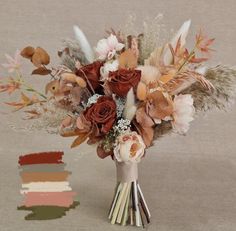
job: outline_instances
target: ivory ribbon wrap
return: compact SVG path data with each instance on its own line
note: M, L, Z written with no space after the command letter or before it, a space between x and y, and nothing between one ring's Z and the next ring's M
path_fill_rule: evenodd
M137 163L128 163L120 162L116 161L117 177L117 182L129 183L137 180L138 178L138 170Z

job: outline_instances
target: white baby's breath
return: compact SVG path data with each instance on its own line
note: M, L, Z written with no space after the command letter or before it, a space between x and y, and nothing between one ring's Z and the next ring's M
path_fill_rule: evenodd
M130 120L121 118L120 121L119 119L116 126L114 126L114 131L120 133L118 134L122 134L130 130L130 128L131 124L130 126L131 121Z
M95 94L89 98L87 104L86 103L85 107L89 107L93 104L97 102L98 98L102 95L96 94Z

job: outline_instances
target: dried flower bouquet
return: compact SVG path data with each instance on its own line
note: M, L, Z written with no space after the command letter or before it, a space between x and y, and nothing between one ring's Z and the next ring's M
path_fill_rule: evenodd
M209 58L212 50L210 47L214 40L206 37L201 31L197 34L193 48L189 50L186 46L186 38L192 21L188 20L182 25L173 38L162 46L157 46L153 41L157 38L152 36L147 29L141 34L128 34L121 31L117 32L112 29L105 38L98 41L97 46L93 50L83 32L76 25L74 29L77 40L64 40L62 49L58 53L62 63L56 67L49 67L50 58L47 52L42 48L26 47L21 51L17 51L15 57L6 56L8 63L4 65L11 74L9 79L5 83L1 81L0 91L11 94L17 90L22 94L19 102L6 102L16 110L24 110L28 118L40 122L37 127L56 128L63 137L77 136L71 146L75 147L84 142L97 145L97 153L100 158L111 157L115 162L117 169L117 186L108 216L112 224L118 223L124 225L129 224L137 226L143 226L150 221L150 213L138 180L138 164L143 158L148 147L152 146L154 140L172 131L183 135L188 131L190 123L197 112L214 108L225 109L235 96L236 82L236 70L223 66L209 68L204 64ZM20 70L20 55L32 62L35 68L31 75L47 75L52 79L45 84L45 95L27 83Z

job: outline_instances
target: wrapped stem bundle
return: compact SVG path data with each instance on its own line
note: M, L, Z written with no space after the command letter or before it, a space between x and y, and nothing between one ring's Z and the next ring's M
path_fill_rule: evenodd
M117 176L117 185L115 191L113 200L110 209L108 217L112 224L118 223L116 224L124 225L128 224L140 227L141 226L145 227L145 224L150 223L150 219L151 215L146 202L140 186L138 182L138 163L132 163L116 162Z

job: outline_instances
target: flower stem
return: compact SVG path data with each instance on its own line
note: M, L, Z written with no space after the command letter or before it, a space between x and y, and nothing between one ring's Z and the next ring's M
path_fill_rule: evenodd
M52 78L52 79L56 80L55 76L50 72L49 74ZM43 66L46 70L48 68L43 64Z
M47 97L42 93L33 88L31 85L27 84L23 78L22 74L18 71L16 71L17 77L16 83L18 83L22 85L26 88L25 90L33 92L37 94L41 97L45 99L47 99Z
M179 68L177 72L178 74L180 72L185 65L189 63L189 62L195 54L195 51L197 47L197 42L196 42L193 48L188 57L187 57Z
M188 63L195 54L195 52L196 51L192 50L188 57L187 57L180 67L179 66L178 72L180 72L185 65L188 64Z

